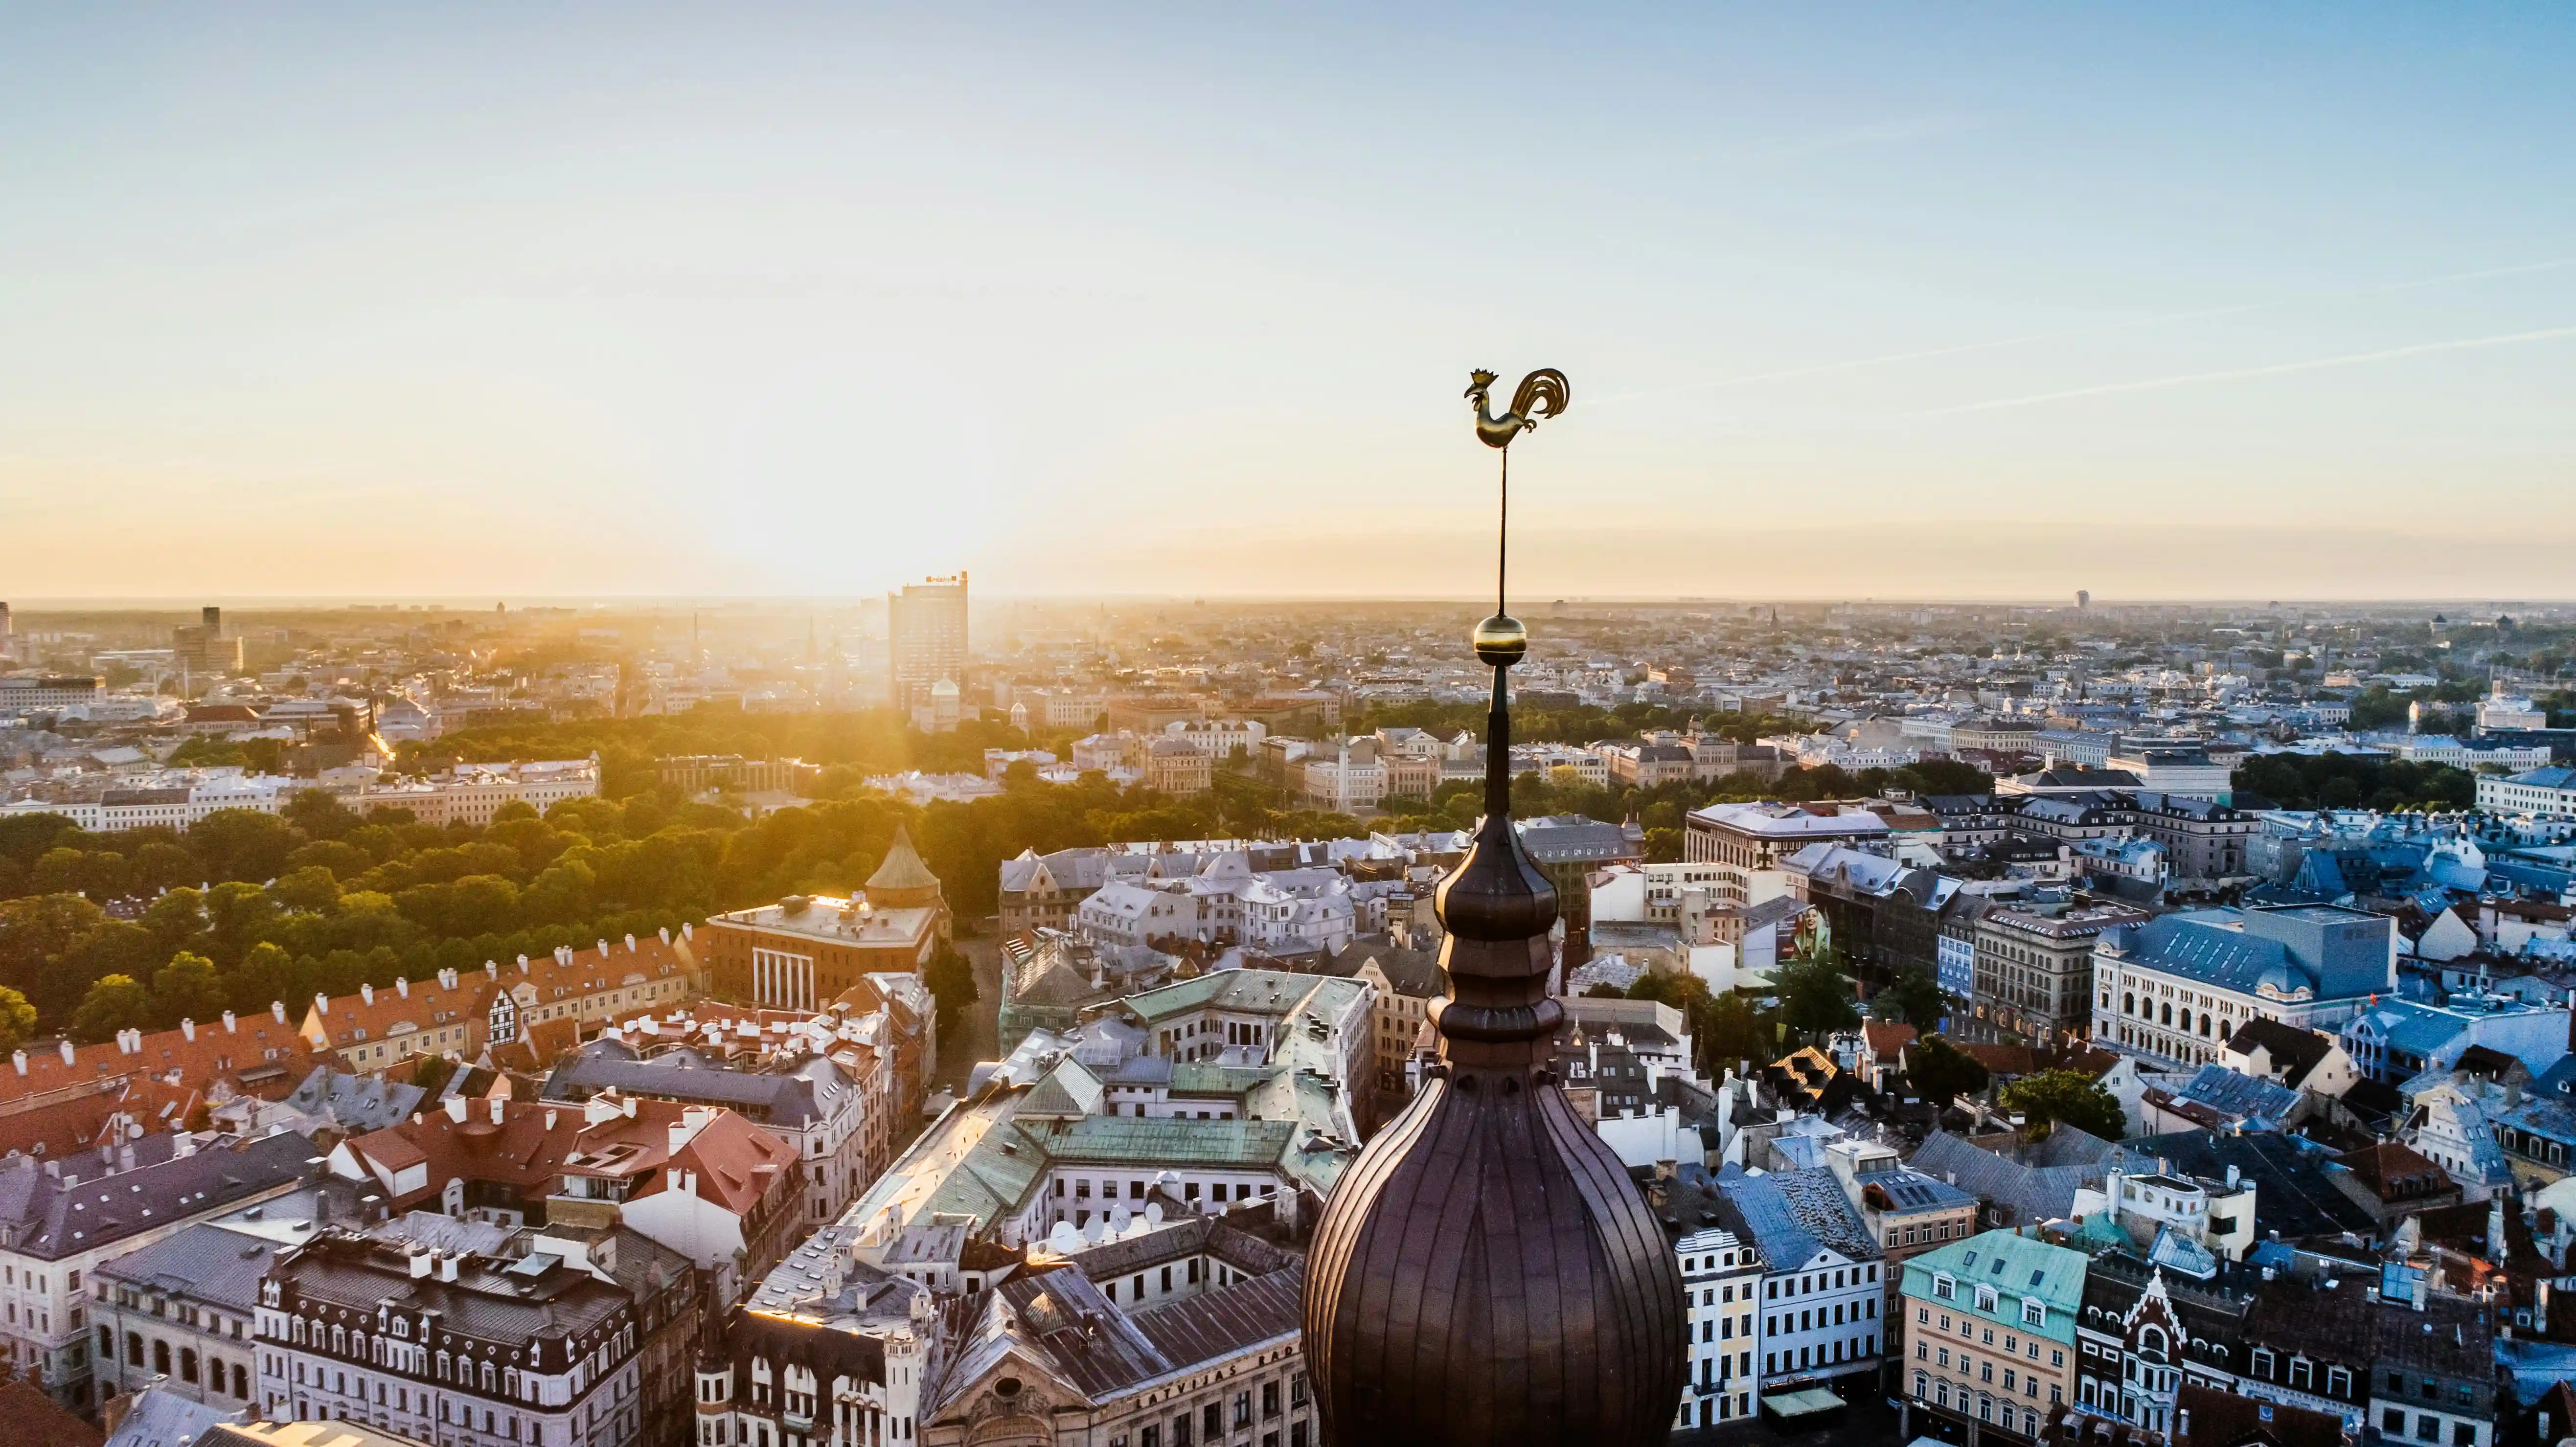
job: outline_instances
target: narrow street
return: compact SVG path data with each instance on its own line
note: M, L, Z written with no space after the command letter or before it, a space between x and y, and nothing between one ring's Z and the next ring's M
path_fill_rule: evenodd
M996 919L988 917L975 923L980 933L971 939L960 932L953 944L972 965L978 996L960 1017L953 1039L941 1040L935 1078L939 1086L962 1094L974 1064L997 1057L1000 952Z

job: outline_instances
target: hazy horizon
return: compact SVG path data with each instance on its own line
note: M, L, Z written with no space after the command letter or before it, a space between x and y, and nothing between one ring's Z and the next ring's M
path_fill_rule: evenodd
M23 608L114 600L857 598L962 566L990 598L1474 600L1489 578L1492 465L1458 396L1470 367L1565 369L1574 407L1515 450L1516 598L1965 601L2463 601L2576 595L2565 495L2576 460L2576 197L2566 12L2325 8L1479 11L1474 21L1355 8L1204 11L1138 6L955 12L17 10L0 26L0 327L0 515L16 543L0 591Z

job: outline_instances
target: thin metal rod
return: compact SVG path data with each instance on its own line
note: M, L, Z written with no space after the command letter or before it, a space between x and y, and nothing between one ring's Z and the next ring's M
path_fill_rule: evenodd
M1508 524L1508 445L1501 450L1501 479L1498 521L1497 594L1496 615L1507 615L1506 596L1506 583Z

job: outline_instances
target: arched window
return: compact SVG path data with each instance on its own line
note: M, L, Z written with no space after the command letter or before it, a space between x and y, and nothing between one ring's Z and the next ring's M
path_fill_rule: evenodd
M2137 1012L2134 992L2124 992L2122 998L2122 1012L2127 1015L2135 1016Z
M153 1370L166 1376L172 1369L171 1354L169 1344L163 1340L155 1340L152 1345Z
M2165 1002L2161 1010L2161 1024L2167 1027L2173 1026L2173 1010L2170 1002Z

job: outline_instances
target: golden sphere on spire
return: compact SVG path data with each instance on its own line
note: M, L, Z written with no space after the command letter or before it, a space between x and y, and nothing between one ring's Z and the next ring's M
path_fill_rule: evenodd
M1522 660L1527 650L1527 632L1518 620L1506 614L1498 613L1481 621L1472 634L1472 645L1477 657L1491 667L1507 668Z

